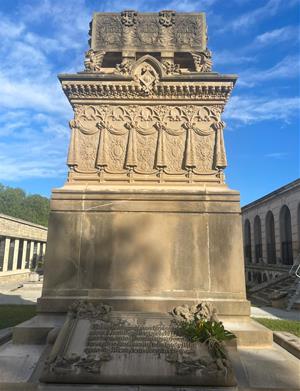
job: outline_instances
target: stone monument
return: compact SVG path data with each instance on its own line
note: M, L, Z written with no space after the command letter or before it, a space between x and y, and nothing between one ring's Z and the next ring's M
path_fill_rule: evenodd
M52 195L43 291L39 303L39 310L44 313L65 312L75 299L111 305L114 310L131 311L166 312L176 306L204 301L212 303L217 309L220 316L248 316L249 305L245 298L245 291L239 193L229 189L225 183L224 169L227 165L223 133L225 125L221 117L225 105L237 79L236 75L222 75L212 71L212 57L207 45L206 21L203 13L177 13L169 10L156 13L140 13L130 10L120 13L95 13L90 27L90 49L86 52L84 72L58 75L63 89L74 110L74 119L70 120L71 136L67 161L69 168L68 181L62 188L53 190Z
M207 47L205 15L170 11L155 13L139 13L130 10L119 13L96 13L91 24L91 43L85 59L85 70L76 74L59 76L64 91L74 110L74 119L70 120L71 135L68 156L69 173L67 183L60 189L55 189L52 195L42 297L38 301L38 315L32 319L14 327L12 343L0 350L0 389L13 389L15 380L21 386L47 391L56 389L67 390L77 384L81 390L106 389L106 384L117 384L116 389L128 389L128 385L168 385L177 390L182 386L196 386L198 390L216 389L230 391L237 390L235 372L241 384L254 368L251 361L245 370L235 344L225 345L220 341L237 336L237 345L244 347L271 347L272 333L249 319L249 304L245 297L245 290L239 193L229 189L225 183L224 170L227 164L224 142L222 112L236 80L235 75L223 75L213 72L211 54ZM279 368L274 364L273 375Z

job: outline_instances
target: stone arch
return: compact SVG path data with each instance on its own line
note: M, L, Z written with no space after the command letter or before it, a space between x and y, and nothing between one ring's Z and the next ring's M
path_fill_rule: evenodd
M285 205L283 205L280 211L280 230L281 252L281 256L283 264L290 265L294 264L293 263L293 256L292 239L292 235L291 214L289 208Z
M272 212L270 211L269 210L266 216L266 236L267 256L267 262L270 264L275 264L276 262L276 254L275 233L275 229L274 216Z
M137 60L134 64L131 71L132 75L135 75L137 69L141 64L146 63L152 66L159 76L159 78L161 78L164 72L164 70L161 63L154 57L148 54L147 54Z
M246 219L244 223L244 254L246 263L248 263L252 262L251 240L251 227L249 219Z
M255 261L258 262L262 257L262 237L261 224L261 220L259 216L257 214L254 219L254 235L255 255Z

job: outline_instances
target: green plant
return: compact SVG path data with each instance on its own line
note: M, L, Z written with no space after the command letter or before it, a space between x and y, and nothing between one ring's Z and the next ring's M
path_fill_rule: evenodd
M5 304L0 306L0 329L14 326L31 318L36 315L36 305L31 305L17 304L15 305Z
M188 322L180 322L179 328L184 336L192 342L200 342L206 344L210 352L215 359L226 359L226 354L224 346L224 341L232 340L236 336L229 331L225 329L223 323L219 321L201 320L193 320Z

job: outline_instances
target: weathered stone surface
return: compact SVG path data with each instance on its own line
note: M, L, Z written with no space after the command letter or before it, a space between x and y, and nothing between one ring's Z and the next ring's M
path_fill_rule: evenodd
M43 297L39 302L43 311L52 310L65 311L74 298L108 301L118 310L166 311L177 304L202 300L213 300L220 314L227 315L248 315L250 306L245 299L243 273L243 265L240 260L241 244L239 205L238 193L222 188L201 190L192 188L189 191L175 188L161 190L125 187L114 190L110 187L106 190L88 186L80 189L72 185L53 194L47 257L51 262L46 261ZM210 248L207 243L214 243L214 247Z
M127 10L120 13L95 13L93 19L91 27L91 48L94 50L114 51L127 50L133 50L145 52L176 51L200 51L206 49L206 22L204 13L176 13L175 11L165 10L158 13L140 13L131 10Z
M47 382L76 383L150 384L201 385L232 386L236 383L229 360L214 359L205 344L189 342L181 333L176 323L169 316L158 316L146 314L115 313L111 312L111 307L102 305L95 306L90 303L80 303L73 306L46 362L41 381Z

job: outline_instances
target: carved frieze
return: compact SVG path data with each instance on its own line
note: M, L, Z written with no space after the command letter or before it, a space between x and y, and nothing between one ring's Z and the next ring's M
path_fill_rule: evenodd
M65 93L69 99L76 99L87 98L91 99L96 98L111 100L109 99L148 99L150 98L162 100L172 99L192 99L214 101L222 101L225 103L229 97L233 87L231 83L220 86L220 85L207 84L193 85L181 82L175 82L171 84L163 83L159 82L155 84L151 90L146 95L139 82L133 83L124 82L120 83L108 82L96 83L90 82L70 82L72 81L63 83L63 88ZM119 73L124 72L120 70Z
M195 14L191 13L181 14L177 14L173 11L165 10L158 13L151 13L141 14L130 9L119 14L117 13L96 13L93 20L92 27L92 35L91 46L92 50L119 51L129 48L142 51L148 50L153 51L169 50L171 46L178 51L203 51L206 47L206 25L204 13Z
M147 182L147 177L163 175L165 181L175 176L187 177L191 183L202 175L218 175L219 171L226 166L226 160L223 137L223 130L224 124L220 119L222 106L215 106L185 105L181 106L159 105L100 105L96 106L82 105L75 105L75 119L70 122L72 133L68 159L68 163L72 171L79 173L93 173L97 175L100 171L112 180L117 175L124 175L124 180L128 181L128 176L132 181L133 175L137 180L141 175Z

